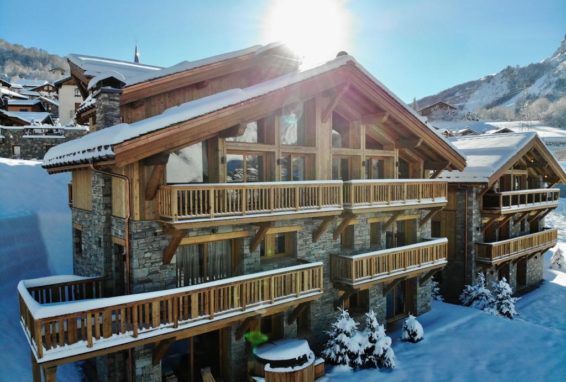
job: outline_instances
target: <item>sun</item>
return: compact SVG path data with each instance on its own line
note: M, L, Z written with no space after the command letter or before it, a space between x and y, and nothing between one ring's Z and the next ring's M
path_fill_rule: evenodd
M349 28L348 21L348 13L344 6L345 0L273 0L265 20L265 37L267 41L279 41L285 43L302 58L303 68L332 59L339 51L344 50L348 47Z

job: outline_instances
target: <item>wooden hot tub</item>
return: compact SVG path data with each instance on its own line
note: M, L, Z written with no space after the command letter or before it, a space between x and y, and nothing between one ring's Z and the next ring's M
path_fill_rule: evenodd
M267 343L255 349L254 352L256 364L255 371L259 376L264 377L266 382L313 382L315 379L315 357L306 340L298 339L285 339Z

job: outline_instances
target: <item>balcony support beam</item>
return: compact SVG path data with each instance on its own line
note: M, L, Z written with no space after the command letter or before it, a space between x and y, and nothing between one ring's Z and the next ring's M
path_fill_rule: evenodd
M259 324L259 321L261 316L259 315L255 315L248 317L240 324L236 330L235 335L235 339L238 340L242 339L245 333L255 324Z
M355 219L355 215L345 215L342 220L340 224L335 231L333 236L333 240L337 240L345 230L350 223Z
M163 253L163 263L169 265L176 251L182 240L185 235L185 230L178 230L174 229L170 231L171 237L170 241Z
M392 214L392 215L383 226L383 231L385 231L402 215L404 211L399 211Z
M250 245L250 250L251 252L255 251L261 242L265 237L272 225L271 221L260 225L260 227Z
M328 216L323 219L321 223L318 227L312 234L312 240L313 242L317 242L327 229L334 219L334 217L332 216Z
M49 367L43 367L43 371L44 377L45 382L56 382L56 371L57 367L55 366L51 366Z
M419 284L420 286L424 286L428 280L432 277L441 269L437 268L436 268L431 270L419 278Z
M499 222L497 226L497 230L501 229L503 226L504 225L511 219L512 215L509 215L500 221Z
M175 338L168 338L157 343L154 348L152 358L152 364L153 366L157 366L165 355L172 344L175 342Z
M485 233L489 228L495 224L496 224L497 220L499 217L500 216L495 216L491 218L490 219L485 225L484 223L483 229L483 233Z
M438 177L442 171L443 171L450 167L451 163L452 162L446 162L443 168L439 168L435 170L431 176L431 179L434 179Z
M545 210L539 214L534 216L532 220L533 222L536 219L541 220L552 211L552 209L549 209ZM531 222L530 220L529 223Z
M287 317L287 325L291 325L292 323L296 321L300 314L309 306L309 302L304 302L295 307Z
M526 211L522 213L519 216L514 219L515 223L516 224L525 218L530 212L531 211Z
M396 143L396 147L400 149L415 149L421 146L424 140L422 138L416 137L418 138L405 138L399 139Z
M435 208L437 209L433 209L426 214L421 220L419 223L419 228L423 227L431 218L439 212L440 212L442 208Z
M147 183L145 191L145 200L150 201L154 199L157 193L162 182L164 173L166 168L166 164L156 164L153 169L150 177Z
M353 289L347 289L343 291L343 292L339 297L339 298L335 300L335 308L342 307L345 301L355 293L355 290Z
M396 279L395 279L388 284L384 285L382 291L382 295L385 296L398 285L398 284L406 279L406 277L401 277Z
M31 352L32 373L33 382L41 382L41 369L36 360L33 352Z

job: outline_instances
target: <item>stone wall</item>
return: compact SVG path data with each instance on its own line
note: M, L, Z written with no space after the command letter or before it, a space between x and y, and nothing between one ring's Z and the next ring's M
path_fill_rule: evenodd
M527 288L537 287L543 280L544 264L544 257L542 254L538 254L528 259L527 264Z
M78 138L86 134L88 131L81 128L70 128L72 129L58 128L49 126L50 132L39 134L32 133L38 128L33 126L12 127L0 126L0 157L31 160L41 160L44 156L50 147ZM15 156L13 146L20 146L20 156ZM42 126L41 130L45 129Z

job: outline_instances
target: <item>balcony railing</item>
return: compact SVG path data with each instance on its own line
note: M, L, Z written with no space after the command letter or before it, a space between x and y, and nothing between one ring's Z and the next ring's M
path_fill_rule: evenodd
M344 208L353 209L383 207L406 206L417 207L420 205L443 204L447 203L447 182L438 180L424 179L391 179L387 180L353 180L344 182Z
M479 262L488 263L496 263L518 257L549 249L556 245L557 241L557 229L548 229L543 231L514 238L491 243L476 243L477 258Z
M300 182L229 183L182 185L170 185L162 186L159 191L159 213L161 217L172 221L196 219L209 219L238 216L250 216L264 214L279 214L307 212L342 208L342 181L303 181Z
M332 279L336 283L354 287L363 284L380 282L418 271L442 267L447 263L447 238L439 238L420 243L351 256L345 255L332 255L331 261Z
M252 312L270 314L270 309L287 304L292 305L317 298L322 294L323 282L323 268L320 262L283 268L276 270L229 278L187 287L108 298L94 298L78 302L79 297L88 297L88 293L79 295L57 292L59 297L49 300L57 304L42 304L33 297L55 289L75 290L66 286L69 282L54 284L51 277L47 281L43 279L21 281L18 286L20 306L20 319L38 362L45 362L130 343L154 337L156 342L173 332L195 328L201 332L206 332L206 324L214 331L221 325L238 320ZM80 288L85 285L85 290L97 291L99 279L84 279L79 282ZM74 282L77 276L70 276Z
M511 213L534 209L549 208L553 208L558 206L560 195L560 190L556 188L550 189L536 189L513 191L508 191L497 193L489 193L484 195L483 204L483 210L490 212Z

